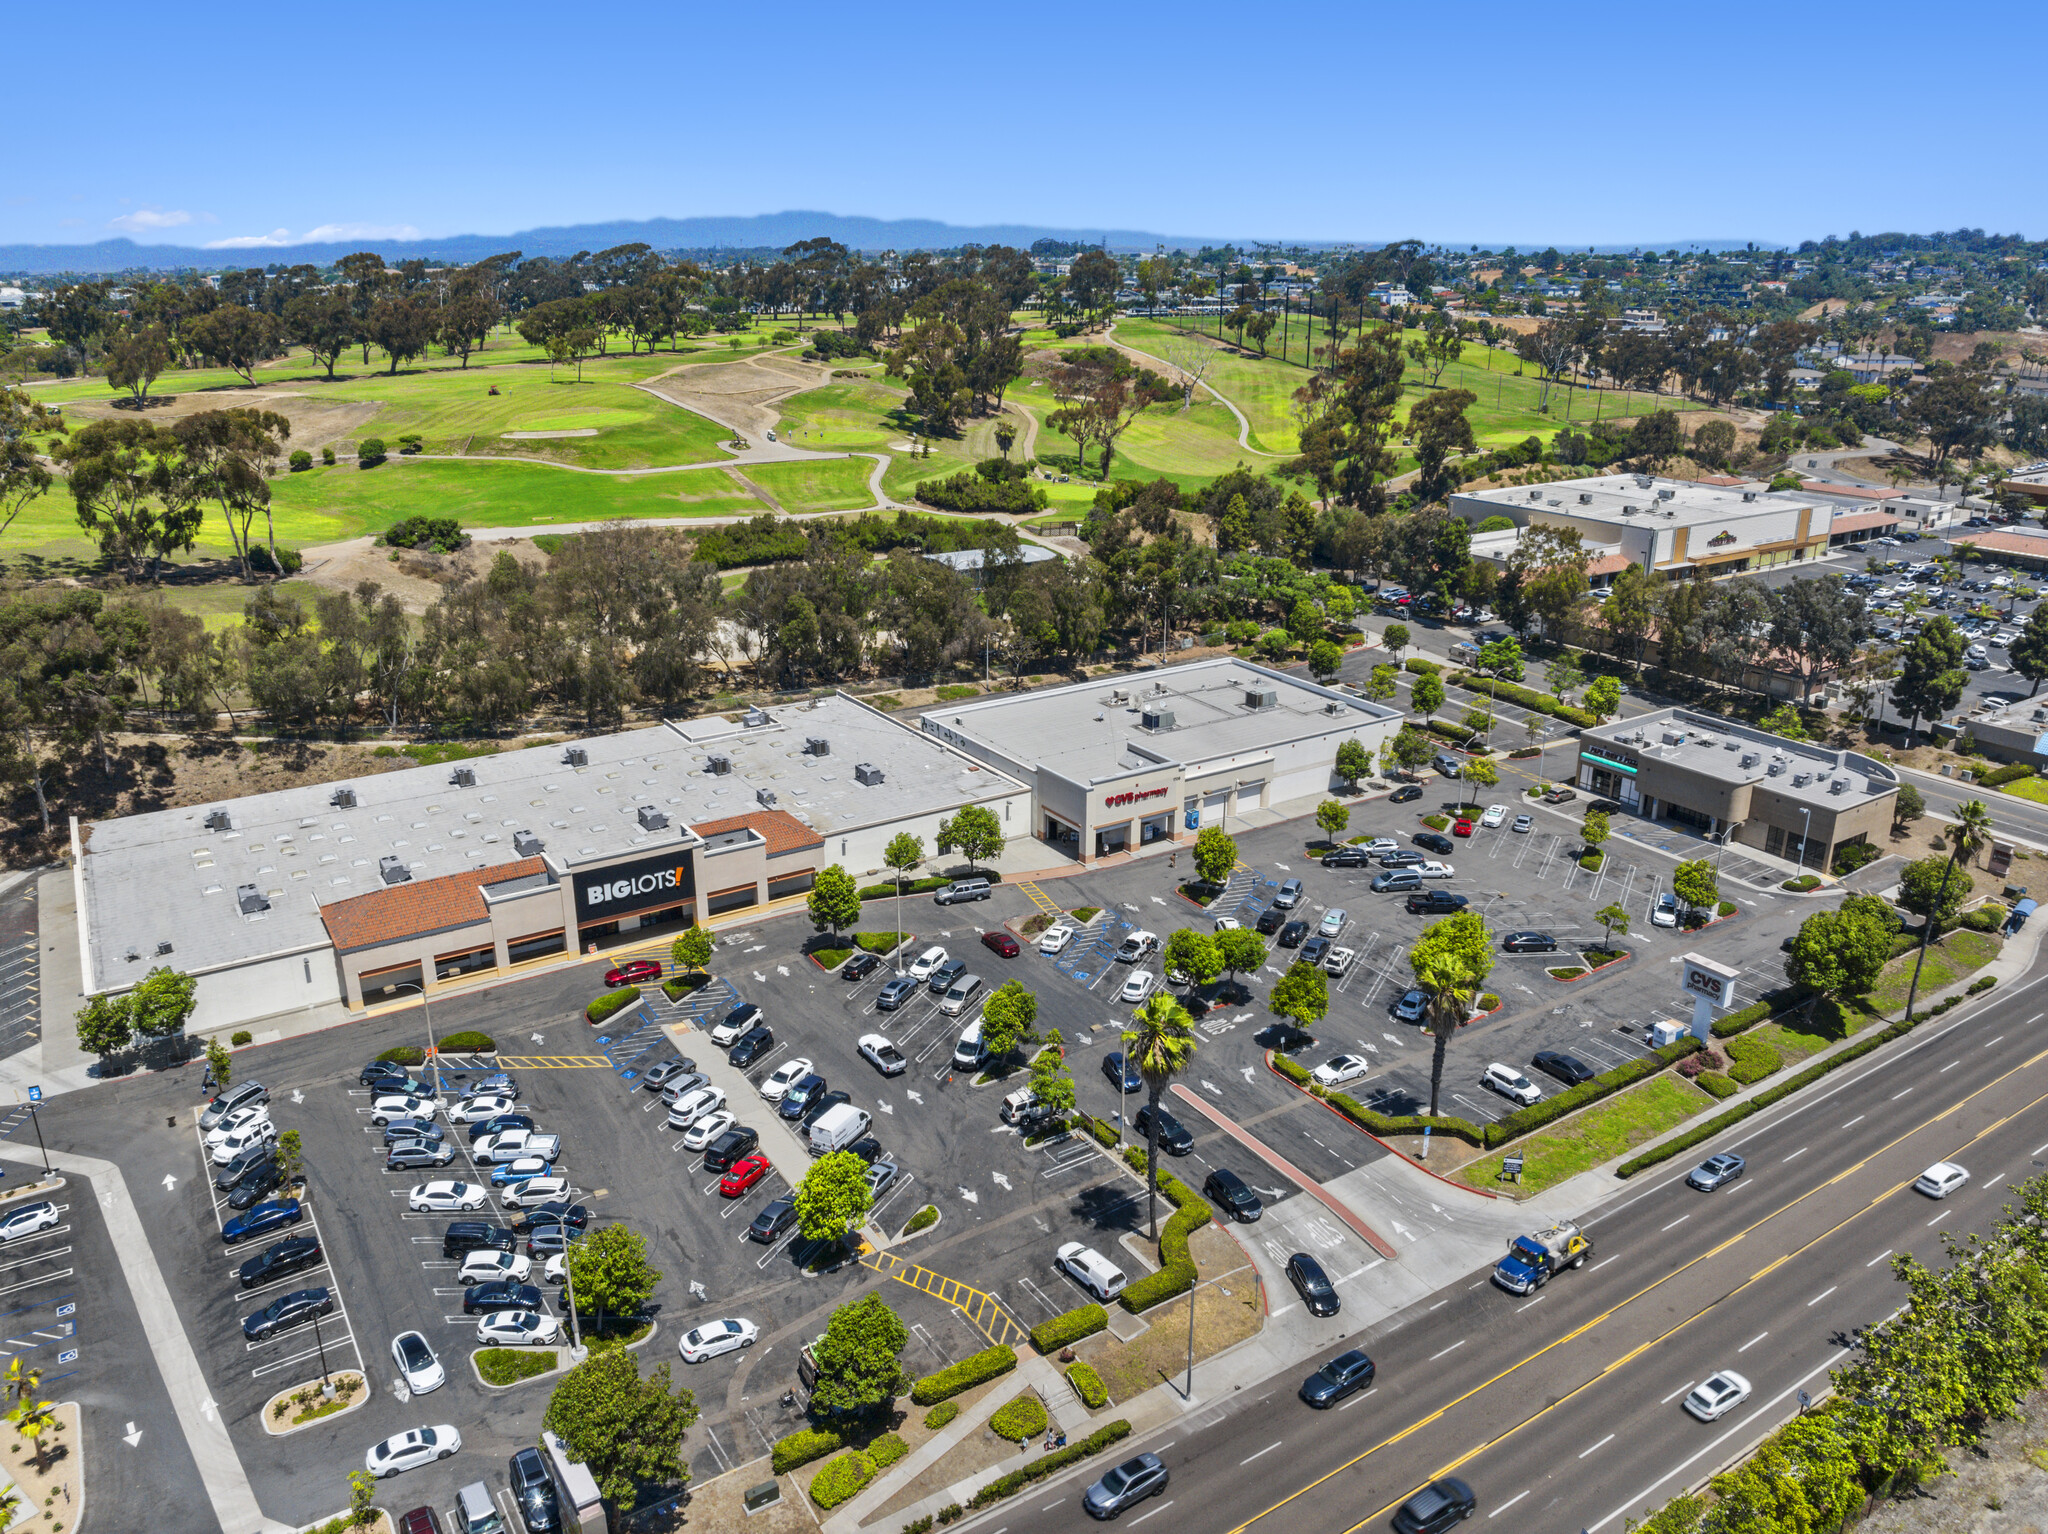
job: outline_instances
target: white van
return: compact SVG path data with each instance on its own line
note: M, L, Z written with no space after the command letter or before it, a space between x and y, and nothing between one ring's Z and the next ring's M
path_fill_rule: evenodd
M960 1036L953 1054L953 1063L957 1068L968 1069L978 1068L986 1056L986 1049L982 1039L982 1020L978 1017L965 1028Z
M830 1109L814 1122L809 1133L809 1149L812 1155L819 1156L845 1149L866 1134L871 1126L871 1116L866 1112L849 1104L842 1103Z
M1076 1241L1062 1245L1056 1252L1056 1265L1076 1280L1099 1300L1106 1303L1116 1298L1126 1288L1126 1277L1123 1272L1096 1250Z
M964 1012L981 990L984 983L981 976L970 973L959 976L940 1001L940 1010L948 1016L957 1016Z

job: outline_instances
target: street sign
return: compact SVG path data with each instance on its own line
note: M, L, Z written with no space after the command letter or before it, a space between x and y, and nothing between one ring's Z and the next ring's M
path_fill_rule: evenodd
M42 1099L42 1090L40 1086L31 1086L28 1090L28 1099L32 1104L39 1103Z

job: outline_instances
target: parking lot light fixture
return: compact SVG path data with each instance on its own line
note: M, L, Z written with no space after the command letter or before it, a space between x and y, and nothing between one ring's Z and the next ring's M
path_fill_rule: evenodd
M420 995L426 1032L426 1049L422 1062L435 1061L436 1057L428 998L423 986L407 982L398 982L392 988L398 990L413 989ZM435 1068L436 1079L433 1084L438 1088L440 1082L437 1062Z

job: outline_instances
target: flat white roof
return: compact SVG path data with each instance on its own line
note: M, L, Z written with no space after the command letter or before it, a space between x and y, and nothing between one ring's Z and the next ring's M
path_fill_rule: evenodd
M1690 525L1715 524L1747 517L1798 510L1817 504L1811 495L1726 488L1647 475L1614 474L1563 481L1535 487L1512 487L1460 492L1455 499L1464 502L1482 502L1526 515L1540 510L1572 518L1624 525Z

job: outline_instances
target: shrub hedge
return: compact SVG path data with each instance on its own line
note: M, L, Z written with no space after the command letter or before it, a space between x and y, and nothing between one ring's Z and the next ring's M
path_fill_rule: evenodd
M1418 1133L1427 1125L1435 1134L1451 1134L1476 1147L1483 1147L1484 1139L1480 1128L1466 1120L1447 1116L1432 1120L1423 1115L1390 1116L1368 1109L1343 1093L1323 1093L1312 1085L1309 1071L1288 1057L1275 1053L1272 1062L1274 1068L1328 1103L1368 1133L1378 1136Z
M810 1496L819 1507L828 1509L838 1506L859 1493L874 1477L876 1470L874 1462L864 1453L854 1451L842 1455L828 1463L813 1479L810 1486Z
M1728 1074L1739 1086L1753 1085L1780 1070L1784 1063L1780 1051L1766 1040L1739 1036L1728 1040L1727 1051L1732 1064Z
M902 892L905 896L930 892L952 882L949 878L935 877L916 880L905 884ZM885 882L862 887L856 892L862 901L875 899L892 898L897 894L896 886Z
M1580 866L1588 872L1598 872L1604 863L1604 854L1596 850L1587 852L1578 859Z
M846 1445L839 1434L825 1429L807 1429L793 1433L775 1442L771 1452L772 1467L775 1473L783 1474L837 1451Z
M1704 1071L1694 1078L1696 1084L1718 1099L1724 1099L1733 1095L1740 1090L1738 1083L1724 1072Z
M404 1045L385 1050L376 1057L377 1062L389 1063L412 1067L422 1064L424 1059L424 1051L420 1046Z
M929 1406L1000 1376L1017 1367L1018 1358L1013 1348L998 1345L975 1354L945 1369L919 1379L912 1387L911 1398L916 1405Z
M1134 1315L1194 1287L1198 1274L1188 1252L1188 1241L1193 1232L1209 1223L1214 1215L1207 1201L1162 1168L1159 1175L1159 1191L1175 1205L1176 1212L1161 1229L1159 1244L1160 1270L1127 1285L1118 1302ZM1125 1159L1142 1177L1147 1169L1146 1151L1136 1147L1125 1147Z
M1046 1408L1033 1393L1027 1391L1012 1399L993 1414L989 1424L993 1432L1013 1442L1024 1443L1047 1428L1048 1416Z
M960 1408L958 1403L950 1400L934 1406L923 1419L928 1430L937 1430L943 1428L959 1415Z
M984 1507L1013 1495L1032 1483L1093 1455L1128 1436L1132 1427L1127 1420L1120 1419L1103 1427L1079 1442L1040 1456L1023 1467L998 1478L979 1489L970 1500L970 1507ZM951 1522L945 1514L952 1509L942 1509L939 1516L942 1522Z
M618 1013L624 1008L641 997L641 992L637 987L629 986L620 989L607 992L594 999L585 1010L586 1021L596 1024Z
M445 1037L438 1041L438 1048L443 1051L465 1053L484 1053L496 1051L495 1041L490 1035L477 1031L471 1030L456 1033Z
M1077 1361L1066 1369L1066 1376L1080 1398L1090 1410L1099 1409L1108 1403L1108 1394L1106 1386L1097 1372L1086 1361Z
M869 1445L866 1452L877 1468L886 1468L909 1454L909 1445L898 1434L890 1433L877 1438Z
M2003 925L2008 913L2001 907L1987 905L1977 908L1962 917L1960 925L1974 931L1987 933L1999 930Z
M479 1374L489 1385L506 1386L546 1373L556 1366L557 1356L553 1349L499 1348L486 1348L477 1351L473 1358Z
M1997 984L1997 976L1984 976L1972 984L1965 994L1973 996L1990 989Z
M2025 764L2012 764L1992 770L1977 779L1979 786L1988 787L2000 787L2007 783L2035 775L2035 768Z
M1404 662L1404 669L1407 673L1440 676L1444 668L1441 664L1418 658L1410 658Z
M1449 679L1452 683L1468 691L1483 695L1491 694L1531 710L1583 728L1591 727L1600 723L1600 716L1582 708L1562 703L1552 697L1516 683L1505 681L1494 682L1467 672L1454 672Z
M1107 1327L1107 1314L1103 1305L1090 1303L1076 1308L1040 1324L1031 1331L1031 1342L1040 1354L1051 1354Z
M1804 874L1783 882L1781 888L1789 891L1802 892L1809 891L1819 886L1821 882L1819 876L1812 874Z

